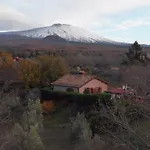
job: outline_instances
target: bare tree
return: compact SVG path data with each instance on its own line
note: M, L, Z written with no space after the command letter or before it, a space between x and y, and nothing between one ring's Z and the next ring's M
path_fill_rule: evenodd
M141 96L146 97L149 95L150 91L150 66L144 66L146 67L140 66L132 66L128 67L122 67L120 71L121 72L122 80L124 84L127 84L134 88L137 92L136 91L137 95Z
M93 139L91 138L92 136L92 132L90 128L90 125L86 119L84 113L83 114L79 114L74 118L71 119L72 125L72 130L73 136L75 136L74 138L75 142L73 146L75 150L108 150L107 147L108 145L99 137L101 136L95 135Z
M150 120L150 114L149 107L137 103L124 100L120 99L116 100L114 98L112 106L107 106L100 103L99 106L94 109L89 113L85 115L82 114L77 116L75 120L73 120L73 129L79 129L77 130L73 130L77 133L78 130L78 136L77 134L78 139L75 145L75 149L96 150L94 149L111 150L149 150L150 148L150 129L145 126L145 123L149 124ZM92 132L94 132L94 136L92 138Z

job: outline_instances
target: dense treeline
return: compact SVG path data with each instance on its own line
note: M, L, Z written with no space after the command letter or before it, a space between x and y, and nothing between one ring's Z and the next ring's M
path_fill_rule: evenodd
M25 58L18 59L15 61L14 62L13 57L10 53L6 53L2 52L1 54L0 52L0 68L13 68L17 71L20 78L25 84L26 88L32 87L43 86L49 85L50 83L68 72L68 68L67 64L63 58L62 57L58 57L45 55L38 56L34 58L30 59L29 58L23 59Z

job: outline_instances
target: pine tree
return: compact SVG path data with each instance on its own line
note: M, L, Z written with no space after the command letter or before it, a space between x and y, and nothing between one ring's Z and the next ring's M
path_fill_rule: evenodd
M127 53L126 54L128 58L128 61L132 64L136 61L144 63L144 61L145 63L147 59L147 55L143 50L142 46L136 41L129 47L129 52Z

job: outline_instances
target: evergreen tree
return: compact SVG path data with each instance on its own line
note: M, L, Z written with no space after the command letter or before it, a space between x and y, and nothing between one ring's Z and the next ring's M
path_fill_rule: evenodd
M34 52L32 50L30 53L30 58L34 57Z
M36 57L37 56L39 56L39 51L37 49L35 52Z
M129 49L128 53L126 53L128 60L125 61L128 62L131 64L135 63L136 62L145 63L147 60L147 55L143 50L142 46L136 41L129 47Z

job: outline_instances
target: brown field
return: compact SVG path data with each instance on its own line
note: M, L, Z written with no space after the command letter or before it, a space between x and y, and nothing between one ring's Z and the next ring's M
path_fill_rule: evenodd
M32 52L39 51L42 53L46 53L50 52L51 54L54 53L57 55L65 57L69 64L75 66L73 65L91 66L95 66L96 64L100 65L105 66L106 64L112 67L118 67L124 58L125 54L128 50L128 46L105 45L103 44L94 44L74 43L49 41L41 39L33 39L22 37L13 36L13 37L4 36L0 36L0 51L6 50L11 52L20 53L26 53L30 54L32 50ZM146 47L145 50L148 53L150 53L150 47Z

